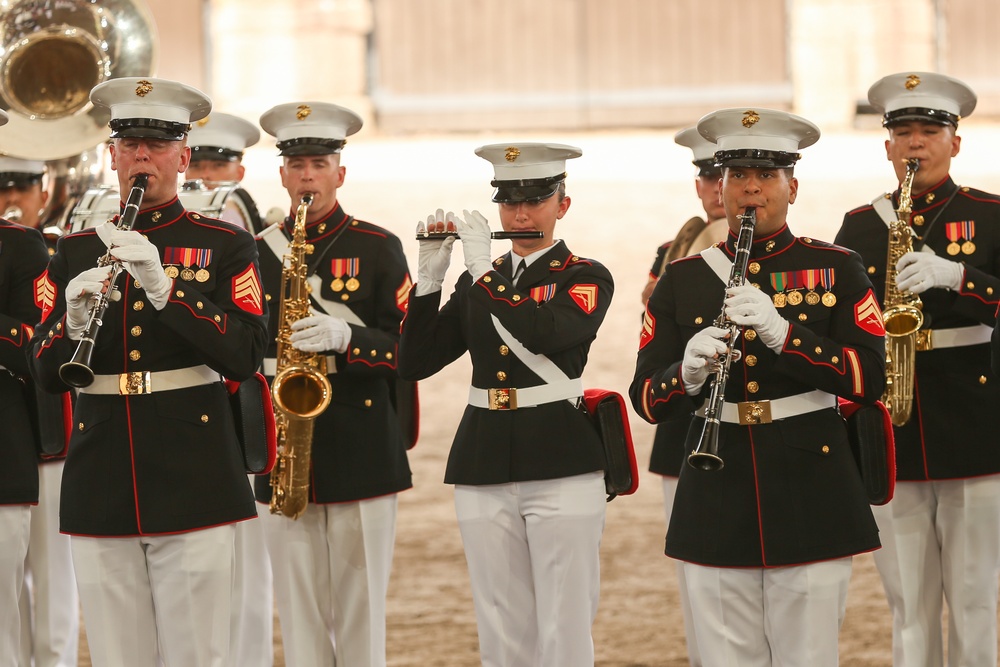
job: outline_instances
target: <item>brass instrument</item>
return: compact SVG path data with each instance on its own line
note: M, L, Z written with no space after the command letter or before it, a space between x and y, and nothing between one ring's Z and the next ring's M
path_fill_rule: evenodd
M896 264L903 255L913 250L913 238L915 234L909 224L912 204L911 193L914 177L919 167L919 160L911 159L907 161L905 177L901 185L896 220L889 225L886 284L884 299L883 317L886 334L886 386L881 400L887 408L893 425L903 426L911 417L915 374L915 357L917 332L923 323L922 302L918 295L901 291L896 286Z
M97 333L102 325L105 312L110 303L120 300L121 294L116 286L118 279L124 268L122 262L113 257L113 248L109 249L98 261L98 266L111 266L108 287L94 298L87 324L71 360L61 365L59 369L60 378L68 385L79 388L91 385L94 380L94 373L90 366ZM148 179L147 174L137 174L133 180L133 185L116 229L126 231L131 230L141 205Z
M20 223L24 212L17 205L11 205L6 209L1 217L6 220L13 223Z
M545 235L540 231L498 231L491 233L490 238L493 240L505 240L542 238ZM451 230L450 231L434 232L423 231L416 234L416 240L442 240L451 237L459 237L458 231Z
M310 315L310 306L306 256L314 250L305 240L306 213L314 198L311 193L302 197L296 213L289 253L283 257L282 281L277 339L276 370L271 390L274 401L278 438L278 455L270 480L272 491L270 512L296 519L305 511L308 499L314 419L328 408L331 400L331 385L327 377L326 355L295 350L290 341L292 323Z
M740 327L725 317L725 305L712 326L729 329L726 352L712 364L714 376L711 382L710 395L705 405L705 421L699 442L687 459L688 464L698 469L706 471L717 471L724 467L723 459L719 455L719 435L725 392L737 338ZM737 241L736 254L726 290L743 285L745 281L756 220L756 209L748 206L741 217L741 225Z

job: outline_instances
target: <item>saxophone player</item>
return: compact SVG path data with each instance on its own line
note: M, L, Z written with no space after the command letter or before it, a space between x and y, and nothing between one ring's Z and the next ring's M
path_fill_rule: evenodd
M997 431L990 407L1000 404L1000 379L991 371L989 342L1000 297L1000 197L954 182L949 170L962 145L957 124L974 110L977 97L966 83L937 73L901 72L880 79L868 91L869 102L882 113L888 136L884 145L898 182L903 182L908 160L920 161L911 187L912 209L908 223L913 232L913 250L902 255L896 264L896 292L911 292L921 297L924 325L916 336L915 366L909 370L915 390L911 417L904 425L894 427L898 481L893 501L875 510L884 547L874 556L893 615L893 665L935 667L943 663L943 605L948 601L948 664L997 665L997 584L1000 573L1000 450L993 446ZM835 241L860 253L881 300L885 301L888 239L885 219L894 219L900 192L899 188L847 213Z
M191 154L185 140L190 124L209 113L212 102L197 89L169 80L124 77L106 81L91 90L91 102L111 117L110 163L130 204L121 217L135 219L132 231L110 224L62 237L38 292L46 298L28 357L33 376L49 392L67 391L59 370L75 355L84 331L90 330L91 298L107 289L109 275L119 264L94 266L96 259L109 252L127 273L117 284L120 299L109 303L93 341L92 381L79 389L62 487L59 528L69 536L92 664L156 667L159 654L166 665L224 665L228 656L235 523L257 517L223 376L237 382L251 377L261 363L266 343L267 306L262 297L255 239L244 230L184 209L177 196L177 176L185 171Z
M327 102L281 103L260 116L261 128L275 138L282 161L278 174L290 198L292 216L267 228L258 239L265 292L271 300L270 345L264 364L265 376L275 378L278 328L288 326L293 349L325 357L331 404L313 420L311 440L311 481L304 513L296 519L267 511L272 500L272 480L259 476L255 486L273 571L274 590L286 659L291 666L385 667L385 604L395 537L397 493L412 487L404 434L396 414L397 352L400 322L406 310L411 278L399 238L383 228L354 218L341 205L337 196L347 173L340 156L347 137L361 129L362 119L349 109ZM314 250L306 256L314 313L289 322L277 306L282 287L282 257L287 254L297 211L305 209L305 238Z
M852 555L879 548L877 530L836 398L874 404L884 387L884 332L874 292L857 255L849 250L792 234L785 218L800 186L793 171L800 149L815 143L820 130L808 120L784 112L744 107L713 112L698 122L699 133L717 144L716 161L722 168L722 199L731 231L725 242L668 265L648 301L630 395L637 414L652 423L695 413L687 444L689 454L698 444L713 365L732 349L724 399L719 410L718 453L725 465L716 471L682 465L666 539L666 554L681 562L701 659L706 666L799 665L837 667L839 629L845 610ZM754 208L757 222L751 242L735 243L748 208ZM734 257L749 252L744 283L732 284ZM735 340L724 340L731 327L712 326L720 311L740 329Z

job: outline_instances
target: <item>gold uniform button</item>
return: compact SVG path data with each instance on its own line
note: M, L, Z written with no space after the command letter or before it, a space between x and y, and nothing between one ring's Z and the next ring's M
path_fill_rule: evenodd
M517 302L521 299L520 295L516 295L516 294L512 297L512 301Z
M352 353L355 357L356 356L360 354L360 349L358 348L354 348L352 349Z
M756 289L760 289L760 285L757 283L751 283L751 286L755 288Z
M793 346L798 347L801 345L801 340L796 338L792 342Z
M367 407L371 407L372 405L372 400L370 399L365 399L364 404Z
M392 352L388 352L385 354L385 358L389 360L393 359L394 356Z
M976 287L975 286L974 282L970 281L966 283L966 285L967 289L972 290Z
M176 294L178 298L182 298L186 295L185 294L182 290L178 290L176 293Z
M754 341L757 337L757 332L753 329L747 329L744 333L745 339L749 341Z
M133 310L138 311L139 311L143 310L144 306L144 302L142 301L137 301L133 303Z
M138 361L141 357L141 352L138 350L132 350L129 354L129 358L133 361Z
M806 321L807 319L808 318L806 313L800 313L798 317L799 320L802 321Z
M751 367L756 365L758 361L757 357L754 355L748 355L745 360L746 365L751 366Z
M678 382L678 380L675 376L675 378L672 378L671 381L672 386L677 386Z
M219 315L215 315L214 317L214 321L219 322L221 322L221 316Z
M358 225L358 221L357 220L353 220L351 224L353 225L351 226L356 226Z
M142 335L142 330L141 326L135 326L131 328L130 333L133 337L137 337Z
M971 189L967 186L964 186L961 188L963 192L967 192Z
M661 390L665 391L666 389L667 391L667 387L666 383L661 383Z
M699 316L695 318L694 323L697 325L699 325L703 323L703 318Z
M771 252L774 248L776 246L776 242L772 240L768 241L765 245L765 251L767 252Z
M802 238L803 242L807 244L810 244L814 241L810 238L806 237Z
M876 267L874 266L869 266L867 269L867 273L871 275L876 273Z
M499 352L502 356L506 356L509 354L509 350L508 346L502 344L499 348Z
M142 287L140 282L136 279L133 284L136 289L140 289Z
M350 298L349 294L345 293L344 292L341 296L341 300L344 301L350 300L348 299Z
M825 454L829 454L830 450L829 446L827 445L823 445L821 449L822 453Z
M501 284L502 285L498 285L497 290L499 293L505 292L505 286Z
M933 193L929 193L925 196L925 200L927 204L931 204L934 200L935 202L936 197L935 193L931 192Z
M78 430L83 431L85 427L83 422L82 424L82 422L78 424Z
M191 216L192 219L196 220L200 220L200 215L197 213L192 213Z
M980 376L979 380L980 384L986 384L987 382L987 377L985 376Z
M504 371L501 371L497 372L496 376L499 381L504 381L507 379L507 375Z
M921 226L924 224L925 220L924 216L920 215L917 215L913 217L913 224L918 225L916 226Z
M818 346L814 349L814 350L817 355L821 354L822 352L822 348Z
M373 358L377 356L377 351L375 350L371 350L370 352L370 356Z
M270 294L265 294L265 300L269 302L272 298Z
M63 326L62 322L58 322L55 327L57 331L61 331L63 327Z
M835 356L831 357L831 362L834 364L838 364L839 362L839 358L837 355L833 355Z
M749 268L750 273L755 274L759 273L761 268L759 262L751 262L748 268Z
M203 302L199 301L197 302L196 303L196 308L201 309L203 309L204 305Z
M986 290L986 294L988 295L992 295L993 293L993 289L992 287L988 287Z
M756 381L752 381L747 384L747 391L750 393L757 393L759 390L759 385Z
M491 283L492 281L491 276L487 275L482 278L482 279L484 283Z
M207 414L202 414L200 420L204 423L208 423L209 419L209 417Z
M16 336L18 332L16 328L12 328L10 331L11 336Z

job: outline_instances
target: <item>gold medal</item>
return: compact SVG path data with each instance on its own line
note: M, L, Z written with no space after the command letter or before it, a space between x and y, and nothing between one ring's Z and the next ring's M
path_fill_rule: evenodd
M179 269L175 266L172 265L165 267L164 272L167 277L171 279L177 278L179 274Z
M953 256L958 254L960 251L960 245L956 242L952 242L947 246L946 250L948 254Z
M210 274L206 269L202 268L196 272L195 277L196 280L203 283L209 280Z
M339 277L333 280L330 285L331 289L336 292L341 292L344 288L344 281Z
M774 294L773 299L774 306L777 308L782 308L786 306L786 295L780 292Z
M814 291L810 290L806 295L805 299L807 304L812 306L817 305L820 301L820 296Z
M822 297L822 304L828 307L833 307L836 303L836 297L833 292L826 292Z
M796 306L802 303L803 297L801 293L797 291L791 291L787 296L787 302L789 305Z
M971 241L967 241L963 243L961 249L964 254L970 255L975 253L976 248L975 244Z
M181 280L190 281L195 278L195 274L194 270L186 266L180 273Z
M360 286L359 281L355 277L351 277L346 283L347 290L352 292L358 290Z

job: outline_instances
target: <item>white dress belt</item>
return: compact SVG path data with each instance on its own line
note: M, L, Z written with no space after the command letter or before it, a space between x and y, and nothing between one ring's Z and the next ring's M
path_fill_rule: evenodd
M770 423L770 422L837 406L836 396L819 390L776 399L735 403L724 402L719 420L723 422L742 424ZM758 414L761 407L766 407L769 411L764 419L759 416L756 421L747 421L747 411L753 411L756 407ZM694 412L696 416L705 418L705 405Z
M81 387L78 391L85 394L121 395L135 395L186 388L219 382L222 380L220 374L205 365L166 371L141 371L117 374L95 375L93 383L86 387Z
M577 378L524 388L506 388L484 389L470 387L468 404L474 407L495 410L512 410L540 405L565 400L573 400L582 397L584 392L581 378Z
M972 326L948 329L936 329L918 330L916 347L917 351L926 351L936 349L975 345L989 343L993 331L992 327L982 324Z
M276 374L277 370L276 366L277 360L274 358L264 358L262 362L262 372L265 376L273 378ZM332 355L326 355L327 367L327 375L336 374L336 357Z

